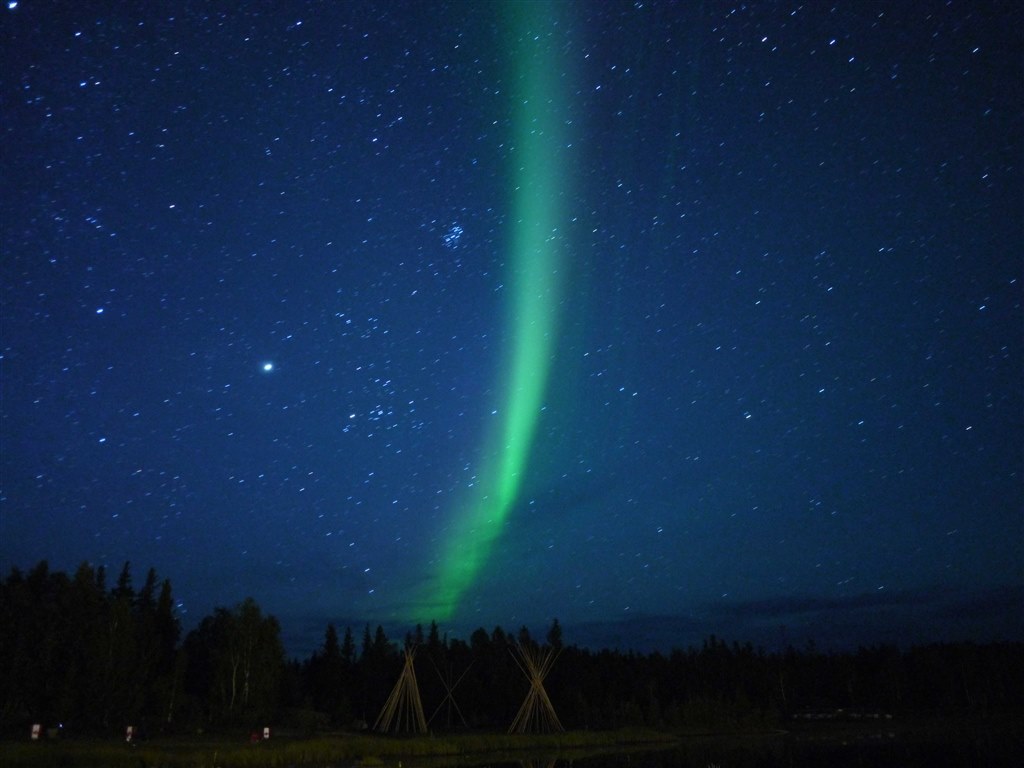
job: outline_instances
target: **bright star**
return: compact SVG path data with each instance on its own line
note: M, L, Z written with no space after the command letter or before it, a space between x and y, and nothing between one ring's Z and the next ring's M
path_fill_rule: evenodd
M272 372L274 368L274 364L271 362L265 362L262 366L262 370L267 373Z

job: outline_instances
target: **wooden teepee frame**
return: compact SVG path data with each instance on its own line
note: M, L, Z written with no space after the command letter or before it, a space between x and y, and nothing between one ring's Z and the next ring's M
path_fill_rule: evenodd
M509 729L509 733L546 732L565 731L544 688L543 682L553 666L558 654L555 648L549 647L543 650L520 643L516 645L513 657L531 684L525 699Z
M451 667L448 667L446 676L442 674L435 663L434 666L435 671L446 690L446 695L428 720L428 724L433 722L438 713L447 705L447 728L451 729L452 723L452 708L458 715L464 728L468 728L467 722L454 697L454 690L462 681L468 672L472 664L464 670L462 674L453 683L453 678Z
M414 668L415 648L406 648L404 652L405 660L403 670L374 725L374 730L425 734L428 730L423 711Z

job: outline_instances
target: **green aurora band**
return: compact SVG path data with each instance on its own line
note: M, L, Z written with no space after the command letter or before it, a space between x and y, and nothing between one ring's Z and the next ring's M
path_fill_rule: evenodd
M504 371L504 407L497 410L501 417L489 453L490 463L482 469L472 497L449 529L436 576L428 582L417 609L424 619L449 620L487 561L520 492L544 396L555 345L558 308L560 303L559 200L561 193L560 152L564 144L558 83L560 68L555 50L553 4L510 2L507 7L512 37L516 41L515 62L519 91L512 95L515 99L513 159L515 178L508 306L510 339Z

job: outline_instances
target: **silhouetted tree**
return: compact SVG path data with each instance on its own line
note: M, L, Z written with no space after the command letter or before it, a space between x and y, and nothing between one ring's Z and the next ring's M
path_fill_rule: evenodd
M341 648L341 654L342 660L345 666L350 669L354 665L356 660L355 653L355 645L351 627L346 627L345 633Z
M314 654L310 662L310 676L312 687L312 701L315 708L336 720L339 716L339 707L346 694L346 670L335 626L328 624L322 649Z
M562 649L563 645L563 636L562 629L557 618L554 618L551 626L546 636L546 640L548 644L557 651Z
M360 655L349 627L340 643L335 625L327 625L323 643L306 663L285 664L278 623L249 598L232 609L217 608L182 639L170 583L149 570L142 588L133 589L130 564L126 562L113 589L107 590L104 568L82 563L71 578L41 562L26 572L14 568L0 584L0 731L22 730L31 722L70 722L78 730L111 733L129 723L163 728L173 723L229 726L267 719L284 703L298 711L313 707L325 713L306 722L351 724L354 714L372 722L401 670L401 660L382 627L365 627ZM892 646L861 648L853 653L823 653L812 645L771 654L711 636L699 647L647 654L565 646L557 618L546 631L546 642L562 652L545 685L565 726L600 728L637 724L664 727L764 724L807 708L880 709L891 712L978 716L1024 711L1024 644L939 644L902 649ZM509 652L511 641L536 645L526 626L511 637L500 628L474 630L468 641L442 638L436 622L425 632L419 625L406 635L441 672L465 673L456 693L459 707L472 727L507 728L528 686ZM426 710L431 712L447 692L439 676L428 670L419 676Z
M280 639L280 626L273 616L264 617L259 607L252 598L247 598L232 611L222 608L216 609L213 615L205 618L186 640L186 650L189 660L189 689L192 694L202 697L205 687L208 700L208 712L211 721L246 722L253 718L267 718L277 709L279 684L284 665L284 651Z

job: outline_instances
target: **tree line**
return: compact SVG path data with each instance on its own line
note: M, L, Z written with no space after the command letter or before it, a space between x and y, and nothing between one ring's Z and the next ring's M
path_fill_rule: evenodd
M639 725L661 728L734 727L771 724L804 711L983 715L1024 710L1024 644L938 644L904 649L881 645L842 653L822 653L812 646L775 653L710 637L700 647L647 654L566 646L557 618L542 639L534 639L528 630L476 629L467 641L442 635L436 623L415 627L396 643L379 627L364 626L358 642L351 629L327 624L322 645L306 660L286 659L279 623L249 598L232 608L218 608L183 637L169 582L150 568L141 587L136 588L127 562L112 587L103 568L82 564L72 575L50 570L43 561L26 573L13 569L0 587L0 730L11 735L27 733L29 724L62 725L71 733L115 733L130 723L150 734L275 725L307 732L372 726L401 671L404 648L415 648L415 664L424 711L433 730L508 728L530 685L510 651L514 644L551 646L559 656L544 684L565 727L600 729Z

